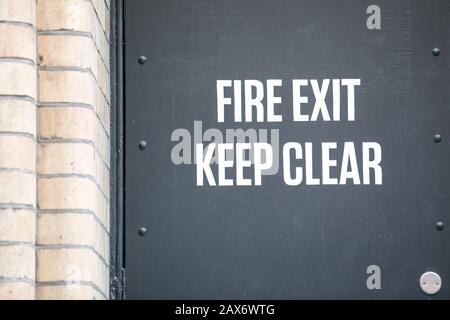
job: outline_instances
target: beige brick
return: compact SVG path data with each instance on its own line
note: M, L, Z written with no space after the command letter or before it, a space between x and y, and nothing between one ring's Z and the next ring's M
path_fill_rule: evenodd
M42 213L38 215L39 231L37 242L40 245L82 245L92 247L96 252L102 256L105 261L109 261L109 236L92 214L64 213L59 214L49 213Z
M19 63L7 61L0 61L0 95L22 95L29 96L36 99L36 71L34 66L24 63Z
M53 177L51 178L38 178L38 184L39 194L38 199L39 207L42 209L88 209L97 212L98 208L96 194L96 187L94 182L88 179L79 177Z
M106 65L109 65L109 42L105 34L101 25L97 22L95 25L95 40L96 46L99 52L101 57Z
M99 204L100 210L100 214L98 215L104 226L106 226L109 230L110 222L110 208L109 201L105 200L106 199L102 197L102 199Z
M36 108L33 102L28 101L24 100L14 99L0 99L0 132L18 132L32 134L34 137L36 134Z
M35 206L36 198L36 179L35 175L18 172L8 172L0 171L0 184L2 187L2 192L0 192L0 203L12 203L27 204Z
M101 220L103 223L108 229L109 231L110 221L110 206L109 201L102 201L101 203L103 215L104 215L102 220L101 218Z
M110 190L109 185L109 169L104 164L104 162L99 159L97 159L96 164L95 174L95 178L98 183L105 194L108 199Z
M109 167L110 160L109 149L109 138L104 130L93 110L86 108L64 107L60 108L56 107L48 107L50 108L41 107L39 110L39 128L38 134L41 139L63 138L66 139L81 139L90 141L95 145L101 160ZM95 160L98 160L96 155Z
M39 119L40 117L38 132L39 137L48 139L51 138L82 139L89 140L95 143L97 136L97 119L93 110L85 108L63 108L52 107L48 108L39 108Z
M96 238L95 245L96 250L103 256L106 261L110 261L109 246L109 235L102 226L98 223L96 225L96 230L95 234Z
M23 278L27 279L34 280L35 276L35 252L34 247L29 246L25 245L9 245L5 246L0 246L0 276L7 278L17 278L15 279Z
M91 0L91 2L94 8L95 12L99 11L98 10L98 2L101 0Z
M18 282L9 282L5 283L0 283L0 300L34 300L35 296L35 287L32 283Z
M103 94L108 102L110 101L110 81L109 77L110 77L109 73L109 69L107 69L99 55L97 53L97 77L100 88L102 90Z
M97 153L93 145L82 143L45 143L41 142L38 147L37 168L39 174L81 174L91 176L96 182L107 196L109 199L109 171Z
M89 1L83 0L37 0L37 25L39 30L69 30L87 32L92 33L93 28L92 23L93 9Z
M37 282L62 281L88 281L93 283L100 288L102 292L106 292L108 272L108 268L93 251L85 248L68 248L48 249L38 248L37 253L37 262L39 266L37 273Z
M29 137L9 135L0 135L0 168L11 168L35 172L36 158L36 145L35 140L29 138Z
M0 57L16 57L29 59L35 62L36 58L36 38L35 31L31 28L23 25L5 24L0 24Z
M70 213L58 214L44 214L46 213L38 215L39 231L37 243L41 245L56 244L76 244L96 247L96 221L93 215L85 214Z
M36 288L36 298L39 300L105 300L104 296L92 287L87 285L68 284L63 286L39 285Z
M35 25L36 13L36 0L0 0L0 21L11 21L28 23L34 25Z
M108 168L105 166L103 166L103 183L102 185L107 187L104 190L109 199L110 196L110 182L109 184L110 173L109 168Z
M109 168L109 157L110 159L109 151L110 147L109 143L109 139L102 127L99 126L97 131L97 135L96 139L99 152L101 157L108 166Z
M106 28L106 20L107 10L105 2L102 0L98 0L97 3L97 9L96 7L98 19L102 28L102 30L103 32Z
M93 39L84 36L70 35L40 35L38 38L38 51L40 63L40 66L74 67L90 69L94 75L97 75L97 53Z
M107 11L105 17L105 32L107 36L108 40L110 40L110 19L109 8L107 8Z
M74 71L55 71L41 70L39 73L40 84L39 85L39 92L40 102L58 102L81 103L90 105L94 105L95 101L95 83L91 74L86 72Z
M97 90L96 103L96 111L98 115L102 122L103 126L109 136L110 130L110 107L108 102L100 90Z
M38 180L38 201L40 209L85 209L95 212L104 225L109 225L109 213L105 198L101 194L99 189L94 181L86 178L73 176L74 177L62 177L40 178Z
M15 241L34 242L36 234L36 217L35 212L30 210L0 209L0 241Z
M83 174L95 176L96 167L95 166L95 150L92 145L79 143L39 143L38 150L37 165L39 174Z

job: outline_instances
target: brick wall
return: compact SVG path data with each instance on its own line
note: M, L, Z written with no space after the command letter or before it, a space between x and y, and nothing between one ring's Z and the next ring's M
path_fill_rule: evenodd
M0 0L0 299L33 299L35 295L35 276L36 272L35 253L36 225L36 113L37 89L36 60L36 14L35 0Z
M109 290L109 160L110 97L109 78L109 0L0 0L0 186L9 186L0 190L0 298L75 299L107 299Z

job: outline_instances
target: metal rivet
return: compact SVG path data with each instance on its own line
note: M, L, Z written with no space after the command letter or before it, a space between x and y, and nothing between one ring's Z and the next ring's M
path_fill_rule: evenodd
M145 227L141 227L140 229L139 227L138 234L141 236L145 236L147 232L147 229Z
M444 223L442 221L438 221L436 224L436 229L440 231L442 231L444 228Z
M141 150L145 150L147 146L147 142L143 140L139 142L139 147Z
M141 56L138 58L138 62L141 64L145 64L147 61L148 60L147 57L143 56Z
M440 134L435 134L434 137L434 141L437 143L441 142L442 138Z
M432 49L432 52L434 56L439 56L440 54L440 49L436 47Z
M442 284L442 282L441 278L438 274L434 272L428 271L421 275L419 282L420 287L423 292L429 295L433 295L439 292L441 288Z

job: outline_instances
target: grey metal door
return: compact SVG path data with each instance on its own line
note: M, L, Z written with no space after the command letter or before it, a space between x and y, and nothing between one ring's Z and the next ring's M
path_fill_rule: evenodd
M125 244L128 298L239 299L362 298L450 298L450 225L450 197L449 2L441 0L341 0L134 0L125 2ZM440 292L429 297L420 288L419 277L428 270L441 276ZM193 158L200 143L207 152L211 142L216 143L214 153L218 163L199 165ZM242 158L229 136L242 134L241 128L251 146L241 144ZM222 151L233 156L220 157L219 145ZM425 286L437 286L429 278ZM251 138L254 132L258 134L257 143Z

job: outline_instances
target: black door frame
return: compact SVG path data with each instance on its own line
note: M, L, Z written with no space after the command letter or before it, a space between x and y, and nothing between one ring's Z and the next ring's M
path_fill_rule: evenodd
M124 0L111 0L110 13L110 28L111 32L110 41L110 66L111 100L111 125L110 144L111 152L110 185L111 192L110 201L110 299L115 300L120 300L125 298L126 279L125 269L124 240L125 215L124 217L124 192L123 188L125 175L124 168L124 100L124 47L125 43L123 26L125 17L124 12Z

